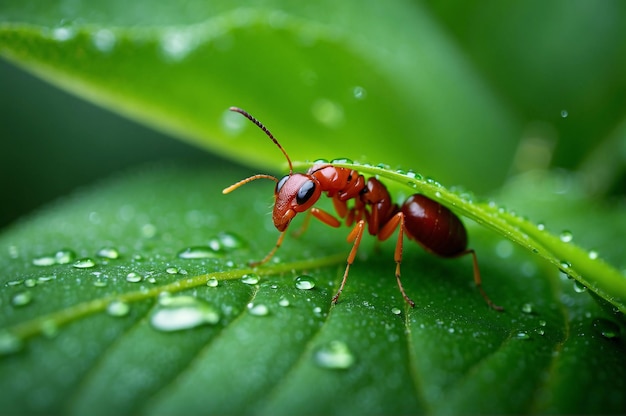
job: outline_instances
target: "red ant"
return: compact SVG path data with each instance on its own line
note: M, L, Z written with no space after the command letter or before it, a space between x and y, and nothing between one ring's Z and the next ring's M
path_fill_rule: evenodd
M247 112L237 107L231 107L230 111L240 113L260 128L272 140L285 156L289 165L289 174L280 179L266 174L258 174L235 183L222 191L227 194L247 183L262 178L276 182L273 216L274 225L281 233L274 247L262 260L252 263L253 266L264 264L271 259L282 243L288 226L297 213L308 211L308 216L303 226L305 228L311 215L330 226L338 228L341 224L338 218L327 212L313 206L324 192L332 199L334 207L339 217L345 219L347 227L355 224L346 240L354 244L347 259L347 265L339 289L332 299L332 304L336 303L345 285L350 267L354 260L367 224L367 231L382 241L387 240L398 229L398 236L394 256L396 267L395 275L400 292L407 303L413 308L416 303L407 296L400 279L404 234L418 243L428 252L444 258L454 258L470 254L473 259L474 281L484 299L491 308L500 311L504 309L492 302L483 289L475 250L467 248L467 233L460 219L446 207L420 194L411 195L400 207L392 202L390 194L380 181L372 177L367 180L356 170L334 166L328 163L315 164L305 174L293 173L292 163L287 153L266 127ZM354 205L348 208L347 201L354 199Z

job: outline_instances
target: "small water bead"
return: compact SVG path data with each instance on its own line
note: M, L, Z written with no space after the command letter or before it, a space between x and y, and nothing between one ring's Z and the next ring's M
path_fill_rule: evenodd
M32 292L28 291L23 291L25 292L19 292L14 295L11 300L12 305L15 306L26 306L26 305L30 304L33 299L33 297Z
M219 251L209 246L195 246L193 247L189 247L182 250L178 253L178 257L184 259L196 259L215 258L220 257L224 254Z
M19 256L19 249L18 247L14 245L10 245L8 248L8 253L9 257L13 259L17 259Z
M309 290L314 288L316 283L312 276L306 275L300 275L302 276L298 276L295 280L295 286L297 289L304 290Z
M521 308L522 312L528 314L532 314L534 311L532 303L524 303Z
M158 330L168 332L184 330L194 328L203 325L213 325L218 323L220 319L220 315L214 307L203 301L191 296L173 296L160 296L157 306L150 316L150 322L153 327Z
M245 240L237 234L230 232L221 232L217 234L216 240L218 241L220 248L227 251L231 251L246 248L247 244Z
M602 335L604 338L612 339L616 338L620 336L620 330L619 326L615 323L606 319L602 318L597 318L592 321L592 325L595 331Z
M599 255L599 253L595 250L590 250L588 253L588 255L589 259L594 260L598 259Z
M96 266L96 262L93 259L89 258L82 258L74 262L72 266L75 268L83 269L92 268Z
M112 51L116 43L116 36L111 30L107 29L100 29L95 32L92 36L92 42L96 49L102 52L107 53Z
M400 315L401 313L401 309L400 309L396 307L395 307L391 309L391 312L395 315Z
M544 223L538 223L537 225L537 229L541 231L543 231L547 228L546 227Z
M130 272L126 277L126 281L133 283L137 283L142 281L143 280L143 276L135 272Z
M41 256L43 257L38 257L33 259L32 262L33 265L42 267L43 266L51 266L57 264L55 258L52 256Z
M118 250L112 247L104 247L99 250L98 250L96 254L98 257L112 260L117 259L121 256Z
M17 280L9 281L6 283L6 286L12 287L10 286L17 286L23 284L24 280L23 280L19 279L21 280Z
M531 338L529 334L525 331L519 331L514 335L516 339L521 340L528 340Z
M560 114L562 118L567 118L569 115L568 111L564 109L563 111L562 109Z
M352 91L352 94L355 99L359 100L363 100L367 97L367 93L366 89L360 86L355 86Z
M244 284L251 285L255 285L259 283L260 279L259 275L258 275L254 273L249 273L251 274L246 274L242 276L241 280Z
M107 305L106 311L108 315L116 317L122 317L127 315L130 311L130 305L124 301L118 300L114 300Z
M573 287L575 292L578 293L583 293L587 291L587 287L583 284L580 282L576 280L574 280L573 283Z
M247 306L248 311L251 315L258 316L267 316L269 313L269 308L264 304L260 304L248 303Z
M343 157L339 157L341 158L335 158L330 161L331 164L351 164L355 163L351 159Z
M37 282L35 279L31 278L24 280L24 286L30 288L36 286Z
M0 330L0 356L6 355L18 352L23 348L23 340L12 333L6 330Z
M356 360L353 354L346 343L336 340L334 340L322 345L315 350L313 357L315 364L323 368L343 370L348 369L353 366Z
M290 302L289 300L285 298L281 298L278 303L281 307L286 307L290 306Z
M106 280L101 280L99 279L93 282L93 286L100 288L106 287L108 284Z
M67 249L63 249L58 251L54 254L55 262L58 264L68 264L72 262L76 259L76 254L73 250Z
M562 242L568 243L572 241L573 240L573 236L572 232L568 230L563 230L559 236L559 237Z
M50 281L54 280L57 278L56 275L50 275L48 276L41 276L37 278L38 283L46 283Z
M219 281L214 277L212 277L208 279L206 284L207 284L208 287L213 287L213 288L218 286L219 285Z
M172 274L170 275L178 274L179 272L178 268L174 267L169 267L165 270L167 274Z

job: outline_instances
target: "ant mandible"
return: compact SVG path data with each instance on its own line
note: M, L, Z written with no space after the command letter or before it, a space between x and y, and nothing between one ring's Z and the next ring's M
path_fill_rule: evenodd
M347 264L339 289L332 299L332 304L336 303L344 288L350 268L355 258L367 224L367 232L384 242L398 229L398 235L394 255L396 266L395 275L400 292L407 303L413 308L416 304L405 292L400 279L404 235L420 244L426 251L443 258L454 258L470 254L473 260L474 281L486 303L492 308L499 311L504 309L493 303L483 289L475 250L467 248L467 233L460 219L446 207L420 194L411 195L400 207L394 204L386 187L375 177L367 179L356 170L334 166L329 163L314 164L305 174L293 173L293 166L288 154L267 128L246 111L232 106L229 111L240 113L260 128L283 153L289 165L289 174L280 179L266 174L258 174L242 180L224 189L222 194L227 194L245 184L258 179L269 179L276 182L273 221L280 234L274 248L261 260L250 265L257 266L270 260L281 245L291 220L299 213L307 211L320 221L332 227L338 227L342 224L335 216L314 206L324 192L331 198L338 216L344 220L347 226L354 226L346 240L354 244L347 258ZM354 200L353 205L349 207L347 201Z

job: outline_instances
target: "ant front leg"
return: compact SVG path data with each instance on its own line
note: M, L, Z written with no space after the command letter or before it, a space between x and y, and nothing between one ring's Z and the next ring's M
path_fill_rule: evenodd
M347 263L345 271L339 288L337 292L332 299L332 303L336 304L338 299L342 292L344 288L348 275L351 264L353 263L365 229L365 221L361 219L355 226L349 234L347 238L347 242L353 242L353 246L347 259Z
M404 215L402 212L398 212L390 219L384 225L380 230L378 234L378 240L383 241L389 238L399 225L398 237L394 253L394 259L396 263L396 268L395 275L399 289L404 299L412 308L415 307L415 303L406 293L402 285L400 277L401 275L401 266L403 249L404 233L405 229L404 220Z
M262 260L258 261L251 262L248 264L252 267L256 267L264 264L268 262L274 255L281 245L283 241L285 234L286 234L286 230L282 232L281 233L275 245L272 249Z
M475 284L488 306L497 311L504 311L504 308L493 303L484 290L482 286L482 281L479 268L476 254L473 249L467 249L457 255L457 257L469 254L471 254L473 259L473 266L474 278Z

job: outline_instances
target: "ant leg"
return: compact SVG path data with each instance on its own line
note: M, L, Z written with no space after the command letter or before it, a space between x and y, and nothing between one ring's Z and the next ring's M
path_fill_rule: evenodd
M261 260L260 261L250 262L250 266L254 267L267 263L274 255L281 245L283 240L286 233L286 231L283 231L280 235L275 245L271 251Z
M301 235L307 230L310 223L311 217L313 216L325 224L336 228L340 226L341 222L331 214L325 211L318 208L312 207L306 214L304 221L299 229L292 234L296 237L298 237Z
M476 285L482 296L488 305L488 306L497 311L503 311L504 308L493 303L484 290L482 286L482 282L476 254L473 249L468 249L460 253L455 257L471 254L473 258L473 262L474 280Z
M413 308L415 307L415 303L406 293L402 285L400 277L401 275L401 267L403 247L405 225L404 227L404 215L402 212L398 212L383 226L378 235L378 239L382 241L390 237L391 235L399 225L398 237L394 253L394 259L396 263L396 268L395 275L399 289L405 301Z
M310 210L308 211L307 211L303 221L299 229L292 233L294 237L298 238L305 233L306 229L307 230L310 223L312 211Z
M344 288L347 278L351 264L353 263L361 241L365 227L365 221L361 219L355 226L349 234L347 238L347 242L354 242L350 253L347 259L347 265L339 288L337 292L333 297L331 303L336 304L338 299L342 292Z

